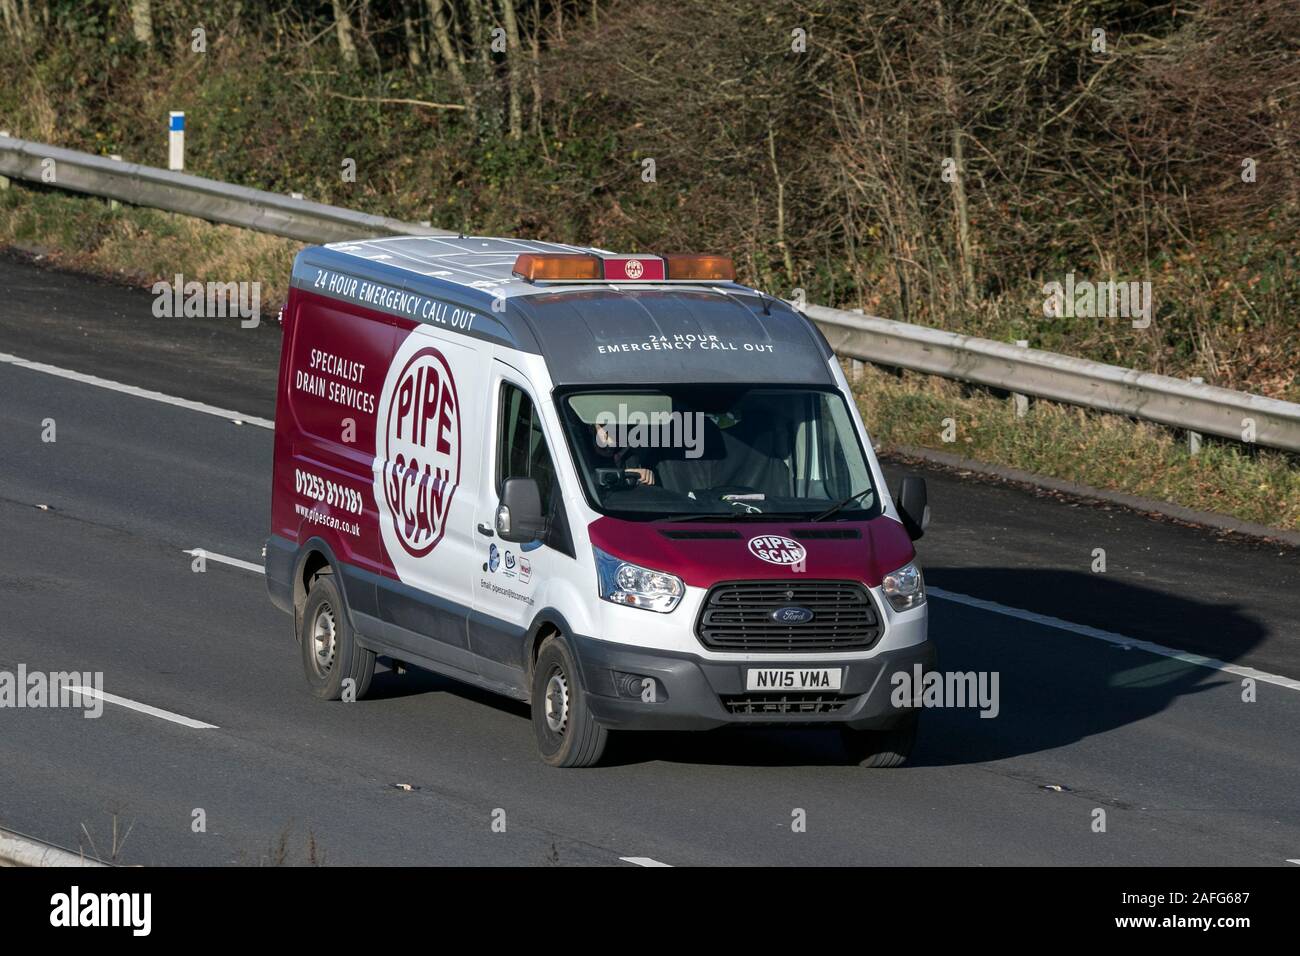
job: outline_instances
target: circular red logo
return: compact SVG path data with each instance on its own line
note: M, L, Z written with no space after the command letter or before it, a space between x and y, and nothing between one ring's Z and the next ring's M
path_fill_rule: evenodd
M642 275L644 271L644 267L641 261L637 259L628 259L625 264L625 275L630 279L639 279Z
M454 379L443 353L427 346L414 353L399 374L389 399L387 420L380 435L381 445L377 450L384 469L384 496L397 536L404 549L416 558L428 554L443 537L452 498L459 482L461 453L460 409Z

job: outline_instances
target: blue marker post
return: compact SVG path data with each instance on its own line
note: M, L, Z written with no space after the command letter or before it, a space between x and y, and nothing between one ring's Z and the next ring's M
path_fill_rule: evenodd
M184 143L185 115L183 111L170 111L169 116L169 156L168 169L179 171L184 170Z

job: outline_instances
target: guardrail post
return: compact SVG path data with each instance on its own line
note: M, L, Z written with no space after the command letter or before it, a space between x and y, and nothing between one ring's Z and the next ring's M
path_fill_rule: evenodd
M860 360L856 358L850 358L850 364L851 382L858 383L862 380L864 363ZM865 314L863 309L858 308L850 310L853 314L861 315Z
M1012 397L1014 410L1016 418L1023 418L1027 415L1029 404L1029 400L1027 395L1013 392ZM1014 343L1019 347L1024 348L1028 348L1029 344L1028 340L1018 340Z
M109 201L109 210L114 211L120 209L120 202L110 198ZM110 154L110 159L122 163L123 159L120 154Z
M4 176L0 176L0 190L9 189L11 184L10 179ZM10 134L8 130L0 130L0 137L8 138Z
M169 111L169 152L168 169L175 171L184 171L184 143L185 115L184 111Z
M1195 431L1189 429L1187 433L1188 439L1188 448L1190 456L1197 456L1200 452L1202 441L1202 433ZM1204 384L1203 377L1196 376L1189 380L1195 384Z

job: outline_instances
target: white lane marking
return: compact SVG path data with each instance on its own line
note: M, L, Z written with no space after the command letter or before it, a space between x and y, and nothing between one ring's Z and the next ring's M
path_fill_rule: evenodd
M1300 859L1287 859L1286 862L1294 864L1300 865Z
M620 861L639 866L646 867L663 867L672 868L670 864L663 863L648 857L619 857Z
M263 566L232 557L197 548L183 551L181 552L196 557L201 555L207 560L232 566L257 573L264 574L265 570Z
M67 683L66 688L70 691L97 698L103 701L193 729L219 729L217 726L121 697L103 692L87 686Z
M1279 686L1291 690L1300 691L1300 681L1286 677L1145 641L1085 625L1077 624L1053 617L933 587L926 587L927 594L946 600L1030 622L1101 640L1116 646L1145 651L1149 653Z
M242 413L176 397L83 373L25 359L6 353L0 353L0 362L111 390L130 395L224 418L230 421L274 430L274 421L246 415Z

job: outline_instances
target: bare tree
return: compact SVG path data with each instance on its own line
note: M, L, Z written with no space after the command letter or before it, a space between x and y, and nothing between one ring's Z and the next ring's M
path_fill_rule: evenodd
M420 28L418 20L419 13L418 0L401 0L401 12L408 64L413 68L421 67L424 48L424 41L423 32Z
M355 66L358 61L356 46L353 37L353 28L347 8L342 0L332 0L332 6L336 36L341 56L344 62L350 66Z
M153 43L153 33L151 0L131 0L130 6L132 19L133 35L138 42L151 47Z
M508 113L509 133L510 139L517 140L522 139L522 114L520 90L520 73L523 67L522 60L519 28L514 6L514 0L501 0L502 12L507 41L508 99Z
M0 0L0 21L8 33L20 42L25 41L32 33L34 28L29 5L22 0Z
M427 0L434 37L444 65L452 79L453 83L460 92L462 100L471 117L476 117L476 105L473 90L462 68L460 56L454 44L447 15L447 0Z
M530 52L529 75L531 90L531 126L534 136L542 137L542 92L540 78L541 36L545 21L540 0L533 0L532 21L532 28L528 35Z

